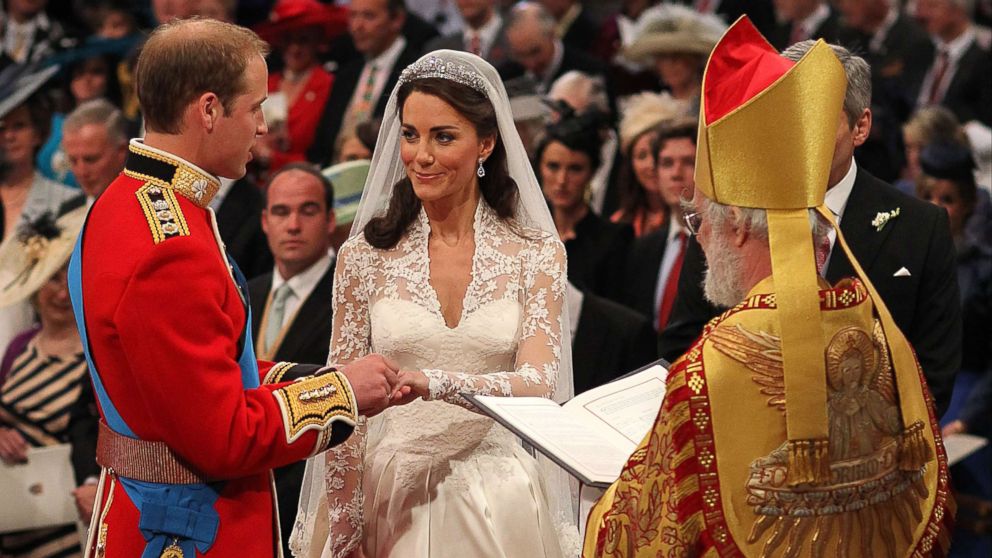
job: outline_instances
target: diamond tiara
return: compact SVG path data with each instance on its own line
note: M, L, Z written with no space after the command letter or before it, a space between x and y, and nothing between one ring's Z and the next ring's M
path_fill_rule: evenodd
M438 78L451 80L474 89L485 95L486 93L485 81L480 74L470 67L457 62L446 61L434 56L430 56L412 64L403 70L400 76L399 83L404 83L423 78Z

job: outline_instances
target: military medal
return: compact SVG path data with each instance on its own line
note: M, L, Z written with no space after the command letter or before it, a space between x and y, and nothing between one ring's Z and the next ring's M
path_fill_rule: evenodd
M165 548L160 555L160 558L184 558L184 554L182 549L178 543L178 539L173 539L172 544Z

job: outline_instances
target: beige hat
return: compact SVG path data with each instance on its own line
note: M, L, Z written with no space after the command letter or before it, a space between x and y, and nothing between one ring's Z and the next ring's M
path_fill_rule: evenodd
M661 54L688 53L707 57L727 29L727 25L716 16L709 14L702 14L684 6L667 4L650 9L639 18L634 41L624 49L622 55L630 61L640 63L648 61L651 57Z
M21 226L16 233L4 240L0 247L0 308L19 302L31 296L63 266L67 263L84 222L88 208L84 205L66 213L56 219L49 213L45 213Z
M631 95L622 105L620 111L623 116L619 125L619 131L621 146L621 151L625 152L635 140L645 132L668 120L678 117L688 115L689 102L674 99L669 93L665 92L660 94L648 92Z

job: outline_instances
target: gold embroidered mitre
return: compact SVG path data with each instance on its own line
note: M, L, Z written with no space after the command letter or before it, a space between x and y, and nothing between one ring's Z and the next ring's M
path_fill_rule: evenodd
M712 52L703 79L696 166L696 187L711 200L728 205L767 209L771 259L778 318L782 328L782 353L785 375L790 484L824 481L829 477L827 450L828 433L826 370L824 352L827 342L820 327L817 273L807 210L814 207L837 229L837 241L871 295L886 334L893 342L893 359L897 372L902 415L907 428L902 456L906 468L919 468L932 457L935 432L919 435L920 424L928 422L926 403L919 395L916 364L911 349L867 277L852 256L829 211L823 205L847 83L843 68L827 43L819 41L795 64L779 55L745 17L731 27Z
M820 332L817 275L807 209L822 205L829 176L838 120L842 113L846 77L840 63L827 44L820 40L796 64L780 56L744 17L729 28L710 56L703 80L695 176L696 186L711 200L728 205L767 209L769 240L779 318L783 328L782 352L786 370L788 436L790 441L790 482L800 483L825 478L828 474L826 455L828 429L823 336Z

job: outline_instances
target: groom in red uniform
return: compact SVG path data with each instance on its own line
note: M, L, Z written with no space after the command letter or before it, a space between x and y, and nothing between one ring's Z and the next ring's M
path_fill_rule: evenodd
M70 265L72 299L103 417L97 453L104 471L87 544L87 555L102 557L261 557L281 554L270 469L311 456L349 437L359 413L372 414L388 406L396 380L396 367L376 354L341 368L256 361L253 351L247 290L235 263L227 257L208 204L221 186L218 176L235 179L244 175L251 146L267 130L260 107L267 93L266 44L249 30L211 20L190 20L162 26L151 35L138 61L135 80L147 131L143 141L133 139L124 171L93 206Z

